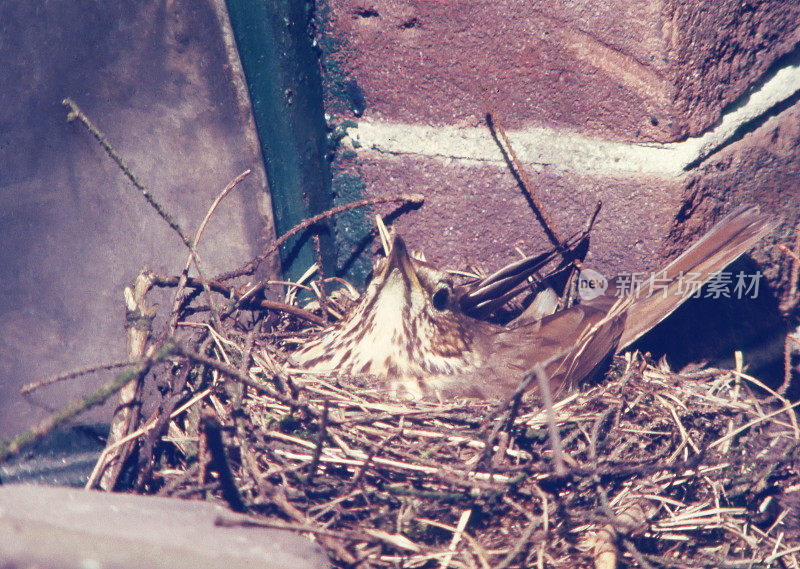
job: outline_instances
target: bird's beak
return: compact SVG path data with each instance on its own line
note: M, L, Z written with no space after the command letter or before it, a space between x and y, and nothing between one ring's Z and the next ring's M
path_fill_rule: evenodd
M422 286L417 275L411 258L404 242L399 236L395 235L392 240L391 246L383 276L384 280L389 277L394 269L398 269L404 280L408 285L409 289L417 289L421 290Z

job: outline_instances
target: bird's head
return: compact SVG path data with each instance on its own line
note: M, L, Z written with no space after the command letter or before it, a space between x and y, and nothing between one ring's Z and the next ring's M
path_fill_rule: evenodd
M397 311L408 313L412 318L425 314L433 318L451 319L458 318L460 311L456 296L457 292L452 276L410 252L402 238L396 234L391 240L390 250L387 256L378 263L374 277L369 286L365 300L372 299L378 306L379 314Z
M411 254L401 237L395 235L390 238L389 254L376 265L374 276L357 306L348 316L295 353L295 360L308 370L337 372L341 374L374 376L415 395L425 391L425 377L454 374L477 365L479 356L472 350L473 333L470 328L470 319L461 313L457 296L458 291L450 274Z

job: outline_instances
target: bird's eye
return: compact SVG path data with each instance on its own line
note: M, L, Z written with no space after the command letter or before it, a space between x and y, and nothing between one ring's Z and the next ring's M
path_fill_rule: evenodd
M448 289L444 287L437 290L434 294L432 298L432 303L434 308L439 311L445 310L449 304L450 293Z

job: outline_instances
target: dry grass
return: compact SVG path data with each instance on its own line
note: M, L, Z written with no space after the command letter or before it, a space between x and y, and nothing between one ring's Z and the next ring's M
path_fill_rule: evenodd
M285 315L269 327L260 321L247 325L228 320L224 337L207 324L182 322L184 357L180 366L154 368L155 378L171 374L173 406L162 406L139 432L139 464L159 465L146 470L135 466L127 476L141 492L225 500L245 515L219 520L223 524L261 524L305 531L328 550L336 567L387 567L693 567L798 566L800 531L795 504L800 494L798 467L800 432L794 407L741 371L706 370L684 376L646 363L637 353L617 358L606 378L555 403L551 413L559 437L548 436L548 413L535 398L504 409L498 402L457 401L444 404L390 400L367 382L333 377L313 377L290 368L284 358L309 330L294 316ZM551 439L559 441L565 473L557 476Z

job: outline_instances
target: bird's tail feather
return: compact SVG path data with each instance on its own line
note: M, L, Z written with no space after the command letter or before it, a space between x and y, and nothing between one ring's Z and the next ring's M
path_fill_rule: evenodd
M727 215L698 241L661 271L630 292L638 296L629 308L624 331L619 344L619 350L629 345L667 317L685 301L697 293L698 287L706 283L736 259L750 249L764 236L774 228L775 222L768 216L760 214L757 206L740 206Z

